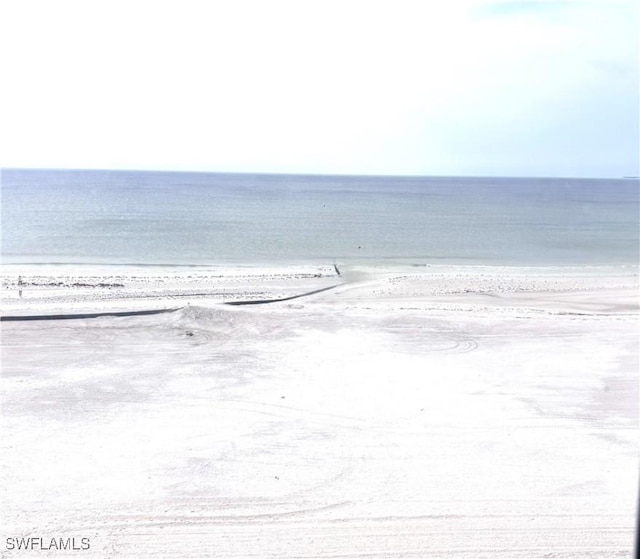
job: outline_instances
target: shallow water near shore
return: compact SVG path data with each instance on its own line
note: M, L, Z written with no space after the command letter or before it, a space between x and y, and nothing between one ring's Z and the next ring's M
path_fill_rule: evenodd
M437 263L519 265L569 265L637 263L639 242L639 181L606 179L558 179L261 175L151 172L2 170L2 258L5 263L69 263L194 265L290 262L368 262L414 264Z

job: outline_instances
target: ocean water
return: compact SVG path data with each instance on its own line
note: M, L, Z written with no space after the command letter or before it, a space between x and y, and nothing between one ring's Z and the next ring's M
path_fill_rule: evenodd
M639 184L637 180L504 178L323 176L102 171L1 170L2 262L7 263L66 263L206 265L288 263L376 262L412 264L454 263L500 265L602 265L638 263L640 240Z

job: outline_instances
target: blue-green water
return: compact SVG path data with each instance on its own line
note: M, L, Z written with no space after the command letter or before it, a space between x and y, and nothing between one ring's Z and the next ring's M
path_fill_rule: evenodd
M584 265L637 264L639 251L639 189L637 180L322 176L146 172L2 170L2 258L4 263L204 264L290 262L398 261L404 263L449 263L525 265Z

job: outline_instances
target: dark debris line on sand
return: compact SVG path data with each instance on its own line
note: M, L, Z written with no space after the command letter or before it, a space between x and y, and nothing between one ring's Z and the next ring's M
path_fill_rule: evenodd
M103 317L105 316L122 317L152 315L176 311L185 307L175 307L171 308L136 311L104 312L92 313L70 314L42 315L26 315L0 316L0 321L23 321L56 320L85 319ZM270 303L281 302L308 296L330 290L340 286L341 284L331 286L297 295L282 298L257 300L233 301L224 302L224 304L233 306L266 304Z
M327 287L297 295L282 298L272 299L256 300L234 301L225 302L224 304L237 306L242 305L251 305L264 304L287 301L308 296L330 290L340 286L341 284L337 284L332 286Z
M152 315L176 311L183 307L175 307L177 308L160 309L137 311L105 312L93 313L69 314L47 315L27 315L5 316L0 316L0 321L15 321L56 320L79 319L96 318L106 316L124 317L133 316Z

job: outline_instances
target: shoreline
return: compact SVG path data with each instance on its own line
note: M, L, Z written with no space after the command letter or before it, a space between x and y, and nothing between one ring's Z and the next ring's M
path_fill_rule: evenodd
M401 266L340 265L340 275L334 265L244 266L147 267L88 265L20 265L2 265L0 272L0 287L2 294L2 314L6 316L119 312L138 312L194 305L242 304L264 302L283 303L292 299L308 302L335 304L374 304L385 307L404 300L428 308L459 310L462 303L471 310L528 307L561 311L563 302L567 312L589 311L597 314L599 298L602 313L607 310L630 314L638 312L638 267L634 265L568 266L559 267L541 266L526 267L449 265Z

